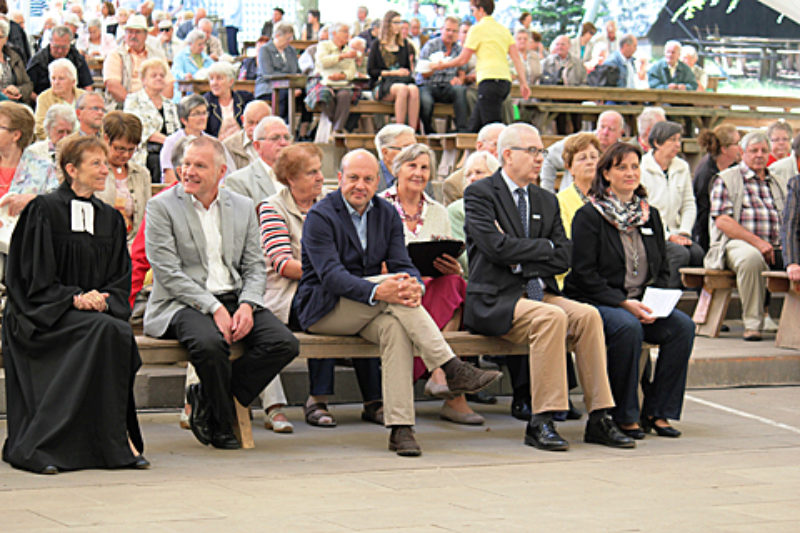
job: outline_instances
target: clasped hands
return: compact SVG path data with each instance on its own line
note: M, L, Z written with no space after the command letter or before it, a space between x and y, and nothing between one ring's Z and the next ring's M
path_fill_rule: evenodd
M249 334L253 326L253 309L248 303L241 303L235 313L231 316L225 307L221 306L214 312L213 317L214 322L228 344L232 344L239 341Z
M416 278L411 276L407 273L401 273L392 275L381 282L378 286L374 296L375 300L384 301L388 303L399 304L409 307L417 307L421 304L422 292L422 287Z
M94 311L103 312L108 308L107 299L109 297L109 293L101 293L96 290L91 290L91 291L73 296L73 305L76 309L84 311Z
M651 324L656 321L656 317L651 316L653 310L638 300L629 299L622 302L620 306L632 314L643 324Z

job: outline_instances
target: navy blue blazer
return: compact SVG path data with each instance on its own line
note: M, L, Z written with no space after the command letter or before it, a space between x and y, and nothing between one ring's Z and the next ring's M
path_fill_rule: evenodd
M306 330L330 312L342 297L367 304L375 284L362 278L381 274L381 265L385 260L389 273L407 273L419 279L420 275L408 256L404 236L402 222L395 208L386 200L376 197L371 200L372 208L367 214L367 251L363 250L355 228L340 191L336 190L317 203L308 213L303 227L302 246L302 276L293 302L301 327Z
M214 137L218 135L222 122L222 111L217 97L209 91L202 95L208 104L208 112L209 112L207 124L205 132ZM236 91L232 91L234 117L240 126L242 126L242 119L245 106L253 99L253 95L248 91Z

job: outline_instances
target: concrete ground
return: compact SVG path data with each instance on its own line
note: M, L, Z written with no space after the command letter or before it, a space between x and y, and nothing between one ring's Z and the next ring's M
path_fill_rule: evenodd
M522 445L523 424L508 416L509 400L478 409L487 417L486 427L461 427L438 420L438 402L418 402L418 438L425 452L421 458L400 458L387 450L387 430L360 422L358 404L332 406L340 424L335 430L305 426L298 407L287 410L297 429L293 435L277 435L262 429L262 413L256 413L255 450L221 451L201 446L189 432L178 428L176 412L140 414L151 471L87 471L48 476L35 475L0 464L0 531L162 532L277 531L322 532L371 531L413 532L470 531L610 531L797 532L800 516L800 387L688 390L682 420L675 425L685 434L677 440L649 436L633 450L620 450L582 443L583 420L558 425L573 447L566 453L544 452ZM5 437L5 421L0 421L0 439Z

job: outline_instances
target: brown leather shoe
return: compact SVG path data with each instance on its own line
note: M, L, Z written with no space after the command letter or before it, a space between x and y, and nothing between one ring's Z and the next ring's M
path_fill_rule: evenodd
M484 388L502 376L501 371L491 370L483 370L464 362L457 358L453 358L441 367L445 373L448 387L452 395L456 396L461 394L474 393Z
M389 442L389 451L395 451L399 456L410 457L421 456L421 449L414 437L414 432L411 426L392 426Z

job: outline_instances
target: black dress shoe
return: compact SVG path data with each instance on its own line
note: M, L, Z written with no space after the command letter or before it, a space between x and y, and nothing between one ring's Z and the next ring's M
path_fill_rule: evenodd
M151 465L150 463L143 455L139 454L140 455L135 456L135 460L130 466L130 468L137 469L149 469Z
M582 416L582 412L574 406L571 400L569 402L569 409L566 414L566 420L579 420Z
M682 433L680 431L669 425L665 427L657 426L654 422L654 418L650 417L642 417L640 424L645 432L649 433L653 429L657 435L663 437L676 438L680 437Z
M40 474L45 475L55 475L59 473L59 471L57 467L53 465L46 465L40 472Z
M645 438L645 432L639 427L628 429L624 429L620 427L619 429L626 435L636 440L641 440Z
M187 401L191 407L189 418L190 429L199 442L206 446L211 442L212 436L211 417L210 408L204 400L202 392L201 383L189 385L186 393Z
M512 401L511 410L511 416L519 420L530 421L532 417L530 403L523 400L516 400Z
M481 390L476 393L472 394L466 394L465 396L467 401L480 404L492 405L497 403L497 398L493 394L489 393L484 390Z
M546 420L535 424L533 420L527 425L525 435L524 444L548 451L564 451L568 450L569 446L568 442L561 437L557 432L555 428L555 424L550 420Z
M601 417L590 417L585 428L584 441L588 443L602 444L606 446L622 448L635 448L635 440L622 432L610 416L605 415Z
M211 443L213 447L220 449L233 450L241 448L241 444L236 437L231 431L216 431L211 438Z

